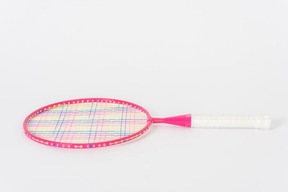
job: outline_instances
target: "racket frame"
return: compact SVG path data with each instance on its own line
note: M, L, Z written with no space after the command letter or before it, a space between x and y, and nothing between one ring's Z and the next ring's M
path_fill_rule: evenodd
M128 141L132 140L140 136L147 131L150 125L152 124L153 120L147 110L140 106L136 104L129 102L121 100L116 99L104 98L84 98L80 99L76 99L58 102L40 108L36 110L27 116L23 123L23 125L24 131L27 137L39 143L55 147L68 148L82 149L83 148L96 148L101 147L110 146L127 142ZM122 104L126 106L130 106L139 110L147 115L147 123L144 128L143 128L139 131L131 135L117 139L108 141L91 143L69 143L57 142L44 139L34 135L27 129L27 125L29 120L40 114L53 108L59 107L64 105L78 103L88 103L96 100L100 101L98 102L107 103L113 103Z

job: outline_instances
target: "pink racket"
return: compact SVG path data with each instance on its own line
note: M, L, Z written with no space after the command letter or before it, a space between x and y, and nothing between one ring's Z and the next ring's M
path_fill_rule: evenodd
M270 129L270 118L266 115L254 115L250 116L236 115L186 115L164 118L152 118L148 111L138 105L128 102L114 99L100 98L81 99L71 100L55 103L41 108L28 115L23 124L26 135L34 141L51 146L67 148L91 148L109 146L126 142L136 138L144 134L152 123L164 123L187 127L204 128L247 128Z

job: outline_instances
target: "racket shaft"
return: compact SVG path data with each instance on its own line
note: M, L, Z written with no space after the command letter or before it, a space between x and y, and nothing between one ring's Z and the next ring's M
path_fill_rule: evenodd
M270 129L271 120L270 119L269 115L192 115L191 124L192 128L233 128L238 129L242 128L251 129Z

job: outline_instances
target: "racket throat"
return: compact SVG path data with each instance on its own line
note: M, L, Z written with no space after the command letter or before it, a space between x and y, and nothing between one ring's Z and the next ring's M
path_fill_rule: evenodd
M181 126L187 127L191 127L191 114L188 114L184 115L176 116L164 118L152 118L152 122L155 123L163 123L176 125Z

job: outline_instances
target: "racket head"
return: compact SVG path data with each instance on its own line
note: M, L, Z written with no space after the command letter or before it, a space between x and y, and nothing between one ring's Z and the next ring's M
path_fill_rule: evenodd
M93 148L109 146L123 143L134 139L140 136L147 131L152 122L152 118L146 109L140 106L130 102L115 99L103 98L85 98L59 102L42 107L28 115L24 121L23 126L25 133L29 138L39 143L55 147L70 148L75 148L79 149L86 148Z

